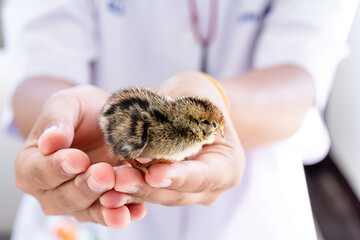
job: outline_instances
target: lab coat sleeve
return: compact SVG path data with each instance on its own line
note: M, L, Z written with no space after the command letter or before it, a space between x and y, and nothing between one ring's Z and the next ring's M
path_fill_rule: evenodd
M91 79L91 64L96 57L97 53L95 12L91 0L10 0L5 3L4 10L5 34L6 46L17 73L11 81L18 82L26 78L36 76L50 76L64 79L79 84L89 83Z
M332 79L337 65L347 53L347 48L346 41L354 15L356 11L358 2L355 0L274 0L270 11L264 21L254 54L253 63L254 68L259 68L268 67L281 64L293 64L301 67L307 71L312 77L315 83L316 94L315 98L317 107L321 110L325 107L332 82Z

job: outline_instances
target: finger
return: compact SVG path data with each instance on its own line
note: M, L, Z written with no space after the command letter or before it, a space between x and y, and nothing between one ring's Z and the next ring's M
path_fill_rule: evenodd
M101 196L99 200L100 200L101 205L107 208L118 208L124 205L131 204L140 204L144 202L144 200L142 200L138 197L135 197L136 194L138 196L142 194L139 192L134 193L134 195L116 191L117 190L111 190L109 191L108 191L102 195Z
M138 221L142 219L146 216L147 212L147 211L146 207L144 203L139 203L141 204L131 204L127 205L128 210L129 209L131 217L131 220L136 221Z
M172 165L164 164L158 164L151 167L149 173L145 177L146 182L151 186L161 188L166 188L184 192L194 192L215 191L219 189L225 190L229 188L237 185L240 181L244 167L244 157L235 153L234 149L224 149L224 147L220 145L205 146L200 154L196 155L196 160L191 160L178 162ZM222 152L228 153L225 156ZM230 150L232 153L228 154Z
M125 206L121 206L121 207L115 209L111 209L103 208L102 210L102 214L107 226L117 229L122 229L127 227L130 223L131 217L129 209Z
M208 193L193 193L179 192L174 190L162 188L153 188L145 182L143 174L139 171L131 167L125 166L123 167L116 168L116 179L114 189L114 191L110 191L101 196L100 200L102 204L107 207L117 207L123 204L129 204L145 202L143 201L161 204L168 206L179 206L197 203L204 204L209 200L204 198Z
M97 200L93 205L86 209L71 214L76 217L79 221L84 222L93 222L97 223L114 228L118 229L122 228L126 228L129 224L131 219L129 209L125 206L118 208L114 209L110 209L104 208Z
M50 97L46 102L42 113L31 132L28 139L31 144L37 144L41 153L45 155L49 154L63 148L69 148L73 144L81 143L85 140L92 139L101 138L101 132L96 120L100 110L108 95L108 93L92 86L81 86L61 91ZM77 131L76 137L74 139L74 132ZM88 130L92 128L92 132ZM95 96L90 98L89 96Z
M132 194L131 193L139 192L138 186L139 184L143 185L146 184L144 179L144 175L138 170L128 165L123 165L115 168L116 177L115 178L115 184L114 189L119 192Z
M99 163L90 166L86 172L76 176L76 178L65 183L54 190L46 191L40 199L44 212L51 214L62 214L65 212L82 210L87 208L93 204L101 195L103 193L114 187L115 179L113 167L106 163Z
M70 147L74 137L74 131L79 121L80 104L78 99L69 94L65 94L62 90L60 93L54 95L45 103L43 112L35 124L29 136L29 141L36 141L40 152L44 155L47 155L61 149Z
M124 205L133 201L130 195L126 193L120 192L113 190L111 190L101 195L100 200L101 205L107 208L118 208Z
M34 190L48 190L53 189L65 182L75 177L75 175L86 171L90 164L90 161L87 155L82 151L75 149L65 149L48 156L44 156L38 152L36 148L29 148L31 149L22 150L19 154L16 161L16 180L19 188L26 192Z
M144 218L147 212L146 207L144 203L134 203L136 199L132 198L129 194L118 192L114 190L110 190L102 195L100 198L100 204L106 208L118 208L126 204L130 212L131 216L131 220L135 220L136 221L141 219Z

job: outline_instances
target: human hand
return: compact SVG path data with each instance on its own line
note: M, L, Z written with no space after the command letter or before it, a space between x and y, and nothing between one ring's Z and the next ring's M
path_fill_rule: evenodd
M129 166L123 166L116 169L116 177L114 189L104 194L100 199L103 206L110 208L117 207L124 202L129 203L136 203L146 201L170 206L194 204L198 203L208 205L214 202L220 194L228 189L237 185L241 180L244 168L245 160L242 148L231 120L223 98L217 88L207 79L206 75L195 72L187 72L175 76L171 78L159 87L159 91L163 93L174 97L188 95L195 95L207 98L219 107L222 111L226 120L225 133L225 141L218 140L210 145L205 145L199 154L184 161L178 162L174 164L155 164L149 170L149 174L144 176L141 172Z
M90 221L116 228L124 228L129 224L130 219L135 220L141 219L145 215L146 211L144 204L123 205L110 209L100 205L99 198L103 193L113 188L115 183L115 174L113 166L117 161L108 154L108 149L103 139L103 135L97 123L97 118L101 108L109 94L95 87L89 86L82 86L60 91L49 98L44 105L43 111L31 131L17 157L15 168L17 186L23 191L37 197L45 213L51 215L72 215L80 221Z

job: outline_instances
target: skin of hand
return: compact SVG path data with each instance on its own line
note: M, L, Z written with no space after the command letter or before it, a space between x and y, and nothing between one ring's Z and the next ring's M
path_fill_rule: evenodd
M115 190L111 190L100 198L102 205L109 207L116 207L122 202L137 202L148 201L168 205L185 205L194 203L211 204L226 189L236 185L240 182L244 165L242 149L249 150L261 147L285 139L293 134L298 129L307 110L314 105L315 92L313 78L303 69L294 65L281 65L272 67L256 70L222 81L222 85L229 100L231 119L218 91L200 74L192 73L180 74L170 79L160 86L159 90L171 96L190 95L194 94L208 98L224 111L227 124L225 131L225 137L227 141L223 143L217 142L213 145L204 147L198 155L189 161L185 161L172 165L161 164L152 166L149 174L143 177L141 173L132 168L125 166L116 170ZM236 133L241 138L242 147L240 144Z
M67 148L76 128L73 124L59 124L58 127L48 128L62 122L51 114L58 116L71 110L74 116L68 115L69 119L77 115L90 115L84 107L76 108L77 104L66 103L67 96L80 106L94 96L87 95L80 98L72 91L63 91L46 102L51 102L58 98L61 106L57 109L41 108L47 96L62 89L74 87L61 80L43 77L25 80L18 88L14 95L13 104L15 121L22 133L26 136L32 131L18 157L16 163L16 181L20 189L37 197L47 214L68 214L76 216L84 221L94 221L114 227L125 227L129 222L129 210L132 219L139 219L145 215L146 209L143 204L122 206L126 203L149 201L158 202L168 205L182 205L197 202L208 204L214 201L220 193L205 190L223 188L227 179L222 179L219 173L226 169L215 172L214 177L221 180L218 186L206 181L206 176L202 176L203 171L211 172L210 165L204 161L192 161L192 170L188 165L191 161L183 162L174 169L171 165L161 164L153 166L150 173L145 179L139 171L128 166L115 167L115 180L103 181L101 176L113 176L108 165L99 164L89 168L90 162L94 160L82 151ZM282 65L266 69L259 69L222 82L230 102L231 116L245 150L260 147L288 137L297 129L305 112L314 103L314 88L312 78L303 69L290 65ZM160 90L174 96L185 94L196 94L211 98L219 107L225 108L220 95L207 81L191 81L178 76L168 81L160 87ZM68 201L60 196L72 196L74 193L86 195L88 187L85 183L80 186L79 182L86 182L89 172L101 185L109 187L114 184L116 191L110 190L100 198L101 208L96 200L104 191L93 193L89 200L72 199ZM195 157L202 159L207 159L208 154L216 153L220 159L230 159L235 147L225 142L221 147L216 142L213 147L219 150L231 150L223 156L205 146L204 152ZM61 167L60 161L65 160L76 173L66 173ZM239 142L233 131L225 129L226 139L233 137L232 142ZM243 167L243 160L240 160L235 171L241 172L236 176L240 178ZM228 187L236 184L241 180L234 178ZM54 200L58 195L61 203L57 207ZM69 206L77 205L79 209L71 211ZM52 174L51 169L60 169L57 173ZM214 163L220 163L215 159L208 159ZM102 102L106 97L95 98ZM69 129L73 129L64 134L64 128ZM167 198L167 193L171 193L172 197ZM234 154L242 157L242 152ZM76 138L83 141L89 138ZM37 91L28 91L29 87ZM99 150L93 150L88 153L94 153ZM92 105L84 104L91 109ZM79 135L76 130L74 136ZM67 181L69 188L65 188ZM81 120L78 125L84 124ZM74 180L78 178L85 181ZM188 174L182 174L188 170Z
M220 93L213 84L209 81L205 75L197 72L186 72L173 76L157 89L164 94L174 97L195 95L207 98L221 109L224 115L226 123L224 131L225 135L225 141L218 139L213 144L203 146L203 148L197 156L190 157L185 161L181 161L174 164L157 164L150 167L149 174L144 175L137 170L128 166L123 166L116 169L116 177L114 190L109 191L101 196L100 201L104 206L109 208L118 207L124 202L129 203L151 202L171 206L198 204L210 205L216 200L221 193L230 188L238 185L242 179L245 163L244 153L224 101Z
M108 149L104 142L102 133L96 120L102 105L105 101L109 94L95 87L89 86L80 86L59 91L47 99L37 120L27 137L23 147L17 156L15 168L16 183L19 189L36 197L39 201L46 215L72 215L80 221L91 221L115 228L125 228L131 220L138 220L144 217L146 213L146 208L144 204L122 205L116 208L106 208L100 204L99 197L105 192L113 188L115 183L115 171L112 165L114 161L108 154Z

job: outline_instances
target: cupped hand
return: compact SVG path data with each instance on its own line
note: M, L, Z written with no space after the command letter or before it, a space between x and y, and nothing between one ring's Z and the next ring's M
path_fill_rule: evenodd
M198 204L210 205L225 191L230 188L238 185L241 181L245 164L245 159L242 147L238 138L225 102L223 96L217 88L208 78L208 76L197 72L186 72L174 76L162 84L158 89L162 93L173 97L193 95L199 96L207 98L219 107L222 111L226 121L226 125L224 129L225 135L225 142L218 138L213 144L203 146L203 149L195 156L191 157L187 160L171 164L157 164L152 166L149 170L149 174L144 175L139 171L129 166L123 166L116 168L116 177L114 190L107 192L100 198L102 205L109 208L118 206L124 203L137 203L145 201L171 206Z
M17 186L23 191L37 197L45 213L52 215L73 215L80 221L90 221L116 228L124 228L129 224L130 219L137 220L145 216L146 209L144 204L122 205L112 208L105 207L100 204L99 197L115 186L115 172L113 166L117 161L108 154L108 149L103 139L103 135L97 123L97 118L102 106L109 94L95 87L89 86L82 86L60 91L49 98L44 105L43 111L32 129L17 157L15 168Z

